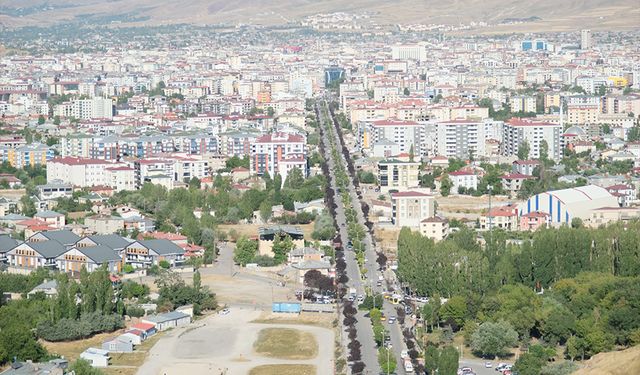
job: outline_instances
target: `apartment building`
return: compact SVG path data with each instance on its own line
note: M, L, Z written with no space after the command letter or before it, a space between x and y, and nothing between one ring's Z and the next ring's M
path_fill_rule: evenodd
M171 241L164 239L154 239L150 240L139 240L132 243L125 247L123 253L123 258L126 263L131 265L135 268L146 268L155 265L159 265L160 261L167 261L172 266L181 265L185 260L185 250Z
M427 152L425 132L425 126L415 121L403 121L395 119L387 119L389 120L370 121L366 121L358 123L359 141L359 146L368 153L374 144L383 140L387 140L397 144L401 153L406 153L413 152L418 158Z
M484 155L486 143L485 126L483 122L458 119L460 120L456 120L439 122L435 124L435 135L434 154L444 156L448 158L454 158L467 159L471 157L477 158Z
M288 173L294 168L298 168L306 178L308 174L307 161L306 140L304 136L295 134L276 132L259 136L251 146L250 161L250 168L251 172L259 175L267 174L272 177L279 173L282 177L284 182Z
M54 115L66 118L73 117L79 119L91 119L95 118L112 119L114 114L114 109L113 100L109 98L94 97L90 99L78 99L71 102L63 103L59 104L54 107Z
M561 142L562 126L558 124L527 119L518 119L514 118L504 123L502 131L502 155L507 156L516 155L521 144L526 141L529 145L529 158L540 158L540 146L543 140L548 144L548 158L555 160L560 160L562 153Z
M448 175L453 185L452 187L452 191L454 194L459 192L461 190L465 190L467 191L472 189L477 191L478 179L478 175L474 171L468 170L460 170L458 171L450 172Z
M21 169L26 167L45 166L49 160L51 160L54 156L54 150L45 144L37 143L33 143L15 147L0 147L0 162L7 162L16 168Z
M392 223L399 227L407 227L419 230L421 226L421 222L425 219L435 216L435 198L431 195L414 191L408 191L404 192L391 193L392 209Z
M428 218L421 221L420 226L420 231L421 235L434 240L436 242L444 240L448 234L449 228L448 220L437 216L433 216L435 217Z
M385 193L394 190L402 191L411 188L417 187L419 183L420 162L410 161L404 161L396 159L386 159L378 162L377 165L377 171L380 188L380 192Z
M510 104L512 112L536 112L536 98L532 96L515 96L510 98Z

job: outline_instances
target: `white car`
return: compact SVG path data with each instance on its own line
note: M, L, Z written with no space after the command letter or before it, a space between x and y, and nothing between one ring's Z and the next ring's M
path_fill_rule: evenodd
M487 368L492 368L493 366L492 362L487 361L487 362L484 363L484 367Z
M401 353L401 358L404 359L409 358L408 352L407 350L403 350Z
M218 313L221 315L228 315L230 312L231 311L227 308L225 308Z

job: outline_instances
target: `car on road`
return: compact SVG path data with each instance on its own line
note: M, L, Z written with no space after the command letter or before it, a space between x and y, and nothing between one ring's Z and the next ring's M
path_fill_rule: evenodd
M492 362L487 361L487 362L484 363L485 368L492 368L493 366Z
M350 296L346 299L350 302L354 302L355 300L354 296Z
M230 312L231 311L227 308L222 309L219 313L221 315L228 315Z
M394 324L397 318L395 316L391 316L390 318L389 316L388 323L390 324Z
M377 287L381 287L382 285L382 281L377 281L376 284Z
M407 358L409 358L408 351L406 350L402 350L401 353L401 357L403 360Z
M360 305L361 304L364 302L365 298L363 295L358 295L357 297L357 301Z

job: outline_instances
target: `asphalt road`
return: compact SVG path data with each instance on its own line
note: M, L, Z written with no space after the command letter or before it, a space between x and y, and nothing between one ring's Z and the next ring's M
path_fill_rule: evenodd
M367 231L363 240L365 247L365 258L366 278L362 280L355 257L355 252L345 251L345 258L347 265L347 274L350 280L349 286L356 288L358 294L365 295L365 288L370 288L376 294L386 292L386 287L377 287L376 283L382 273L378 271L377 255L374 243L368 231ZM363 360L371 374L378 374L381 370L377 361L377 348L373 339L373 334L370 320L364 316L364 313L359 313L357 317L358 321L357 326L359 339L363 345ZM337 207L335 219L340 229L341 238L346 245L348 239L346 228L343 224L346 220L341 195L337 192L333 172L336 164L330 152L326 156L331 176L330 182L335 194ZM389 333L395 357L398 363L396 373L404 375L400 353L407 348L404 344L401 326L397 323L391 324L387 322L385 325ZM358 222L364 227L366 222L355 187L350 178L348 187L353 207L356 212ZM396 316L395 306L385 299L383 310L386 316ZM341 151L341 143L336 131L334 133L335 138L342 164L346 167L347 163ZM326 132L323 136L326 150L330 150ZM320 124L325 120L322 117Z
M361 346L362 360L366 366L365 373L370 374L379 374L380 368L377 359L377 350L373 336L372 328L369 319L359 312L356 318L357 319L356 328ZM335 169L337 161L332 158L331 148L327 132L323 132L322 140L327 152L324 156L327 161L330 173L329 180L331 187L334 189L337 206L335 220L338 226L342 240L346 244L348 240L348 236L346 228L346 219L344 206L339 193L338 194L335 178ZM345 251L345 261L347 265L346 271L349 278L348 287L356 288L358 294L364 294L364 286L361 281L354 252ZM319 123L322 124L325 120L322 111L319 111L320 115ZM339 146L339 141L336 136L336 141ZM342 163L346 166L343 159ZM340 321L343 321L341 316Z

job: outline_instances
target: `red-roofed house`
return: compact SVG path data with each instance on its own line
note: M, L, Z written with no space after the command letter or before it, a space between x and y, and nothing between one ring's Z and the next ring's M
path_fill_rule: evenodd
M520 218L520 231L534 231L542 227L546 227L550 222L550 215L545 212L534 211L523 215Z
M480 217L480 229L484 230L488 230L490 226L493 230L497 228L507 230L517 230L518 226L518 215L517 206L511 204L501 207L495 207Z
M463 189L468 190L472 189L476 191L478 183L478 175L474 171L468 170L457 170L459 171L450 172L448 175L453 184L452 191L454 193L460 192L460 188L465 188Z
M633 185L621 184L613 185L605 189L618 198L618 202L621 207L629 207L633 203L637 201L637 192Z
M399 227L409 227L418 230L423 220L435 216L435 201L432 195L414 191L408 191L404 192L391 193L392 209L392 223Z
M512 172L527 175L533 175L534 169L540 165L540 161L536 160L515 160L512 164Z

